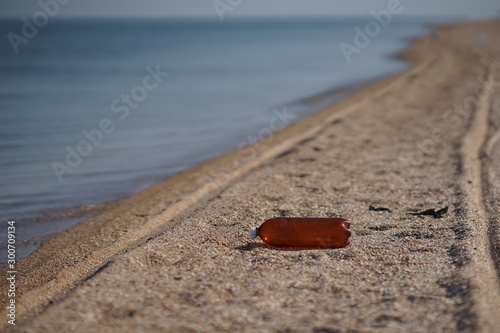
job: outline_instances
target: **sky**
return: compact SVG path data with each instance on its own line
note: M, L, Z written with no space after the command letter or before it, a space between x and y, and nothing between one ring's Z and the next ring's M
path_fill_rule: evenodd
M67 3L59 6L58 16L141 17L189 17L220 18L220 12L225 18L262 17L327 16L338 16L369 15L372 10L378 11L388 7L390 1L399 1L404 10L402 14L406 16L419 15L449 15L473 18L500 16L500 0L336 0L0 0L0 16L10 16L14 17L31 16L42 9L40 3Z

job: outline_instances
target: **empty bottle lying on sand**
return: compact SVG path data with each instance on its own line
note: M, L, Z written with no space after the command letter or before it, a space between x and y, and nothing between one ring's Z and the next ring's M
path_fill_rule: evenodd
M341 218L312 218L290 217L277 217L265 221L259 228L251 227L250 232L253 239L259 236L264 242L273 247L324 248L340 248L349 245L349 237L351 236L350 223L347 219Z

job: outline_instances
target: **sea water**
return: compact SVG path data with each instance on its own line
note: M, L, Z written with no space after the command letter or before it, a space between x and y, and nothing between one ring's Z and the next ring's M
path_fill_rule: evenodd
M9 31L21 35L22 21L18 19L0 20L0 222L16 221L18 255L23 256L34 250L43 238L86 218L78 207L90 207L130 195L198 163L251 142L278 112L284 114L278 127L317 111L333 101L334 94L327 94L403 70L410 65L392 56L409 45L410 39L426 32L427 19L394 20L347 60L340 46L342 42L355 46L355 27L363 29L370 18L325 20L202 21L53 19L33 37L17 45L17 54L8 38ZM5 248L7 232L3 232L1 241ZM323 97L312 100L307 97L319 94Z

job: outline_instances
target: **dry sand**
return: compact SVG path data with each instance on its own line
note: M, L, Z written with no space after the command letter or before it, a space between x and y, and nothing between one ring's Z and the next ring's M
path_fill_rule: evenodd
M328 332L477 332L495 332L500 326L500 234L499 230L500 192L500 67L493 59L500 59L500 21L448 25L429 37L419 39L404 56L414 61L414 67L405 73L373 83L318 114L288 127L264 142L202 164L137 195L108 206L104 212L55 237L18 265L18 325L7 330L18 332ZM248 229L274 216L342 216L352 220L352 243L343 249L284 251L269 248L260 241L250 241ZM441 218L409 214L444 207L449 209ZM369 206L390 208L388 212L370 210Z

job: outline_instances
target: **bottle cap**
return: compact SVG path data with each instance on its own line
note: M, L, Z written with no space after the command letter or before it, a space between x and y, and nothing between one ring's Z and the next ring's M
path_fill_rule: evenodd
M258 235L258 228L256 227L251 227L250 230L250 234L252 239L255 239Z

